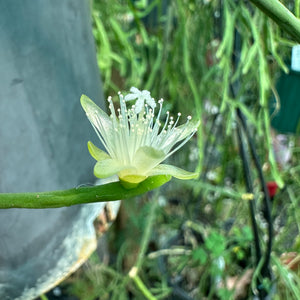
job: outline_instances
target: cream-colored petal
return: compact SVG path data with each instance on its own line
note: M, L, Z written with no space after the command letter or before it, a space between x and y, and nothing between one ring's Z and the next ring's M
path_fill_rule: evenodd
M161 164L149 171L148 176L161 175L170 175L176 178L185 180L190 179L194 179L198 177L200 175L197 173L193 172L189 172L187 171L172 165L162 164Z
M108 135L113 129L113 124L111 120L107 114L99 107L89 98L85 95L82 95L80 99L81 104L91 122L99 131L104 136Z
M202 121L191 119L188 124L183 124L177 127L176 129L180 131L179 141L180 140L185 139L187 137L194 131L198 128L201 122Z
M165 145L170 146L170 145L174 145L178 142L182 141L183 140L189 136L199 127L200 123L200 121L196 120L190 120L188 124L184 124L179 126L175 128L174 129L173 133L165 140Z
M163 161L165 157L165 153L163 151L157 150L155 148L147 146L145 146L138 149L134 157L134 161L133 164L136 168L138 171L139 175L144 175L150 170L156 166L162 161Z
M94 159L98 161L103 161L101 160L109 159L110 157L107 153L100 149L96 146L90 141L89 140L88 145L87 143L89 152Z
M116 160L110 159L103 159L105 160L98 161L95 166L94 169L94 175L99 178L106 178L119 173L121 170L125 168L125 167L119 164Z

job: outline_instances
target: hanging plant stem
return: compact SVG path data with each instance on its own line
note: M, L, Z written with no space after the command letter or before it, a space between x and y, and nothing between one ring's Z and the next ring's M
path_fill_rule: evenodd
M241 157L244 174L246 186L246 192L252 194L254 194L253 184L249 165L249 157L248 159L243 139L241 128L238 125L237 128L238 140L240 156ZM256 264L257 266L261 258L261 249L260 245L259 240L258 228L255 215L255 198L251 199L253 200L249 200L249 206L250 214L252 229L254 237L254 241L256 256Z
M280 1L276 0L249 0L254 4L268 16L272 19L284 30L288 33L300 44L300 20L283 5Z
M262 275L269 277L270 275L269 265L271 256L272 245L273 235L273 224L271 214L271 203L269 193L264 178L262 169L256 150L253 140L250 135L245 118L241 111L237 108L237 114L241 123L247 138L248 143L253 160L258 173L259 178L262 190L264 194L263 201L264 199L264 207L266 214L266 219L268 226L268 239L267 246L264 259L264 262L262 266Z

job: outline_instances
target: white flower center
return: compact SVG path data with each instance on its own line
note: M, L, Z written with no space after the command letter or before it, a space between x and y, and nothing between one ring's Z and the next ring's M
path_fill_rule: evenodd
M151 97L149 92L144 93L152 102L144 104L137 109L141 102L140 98L128 109L123 95L119 92L120 106L116 111L112 101L111 97L108 98L109 106L111 113L110 117L112 122L113 130L106 131L104 126L98 123L95 127L102 137L102 141L109 154L112 158L117 160L124 165L134 165L137 150L143 147L151 147L157 151L161 151L163 155L156 164L158 164L176 151L186 143L190 139L197 129L198 124L190 124L191 117L189 115L185 124L176 128L181 115L179 112L175 121L168 111L163 128L160 121L162 111L163 99L158 101L159 106L159 110L155 118L154 109L156 105L155 100Z

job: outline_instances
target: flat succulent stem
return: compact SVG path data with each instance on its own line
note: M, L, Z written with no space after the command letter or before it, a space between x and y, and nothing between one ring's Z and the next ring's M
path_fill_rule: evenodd
M159 187L167 182L171 179L171 176L161 175L159 176L153 176L148 178L136 186L135 188L129 189L124 188L120 182L115 182L102 185L76 188L65 190L36 193L4 193L0 194L0 209L17 208L37 209L65 207L79 204L101 202L105 202L125 199L140 195L144 193Z

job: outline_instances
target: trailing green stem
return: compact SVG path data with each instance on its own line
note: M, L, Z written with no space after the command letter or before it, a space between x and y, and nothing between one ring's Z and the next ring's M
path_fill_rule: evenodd
M276 0L249 0L254 4L260 9L268 16L272 19L283 29L288 33L300 44L300 20L287 9L280 1ZM298 13L298 10L295 11Z
M0 209L15 208L27 208L31 209L50 208L55 208L87 203L103 202L119 200L133 197L145 193L162 185L170 180L172 176L162 175L147 178L146 180L142 182L134 189L127 189L122 186L120 182L115 182L107 184L96 186L82 187L65 190L36 193L0 193Z
M237 131L239 146L239 150L242 161L247 193L254 194L253 182L252 181L249 162L247 152L244 145L242 131L240 127L241 126L237 126ZM254 241L256 257L256 265L258 265L260 261L262 256L257 223L255 213L255 199L254 199L250 201L249 202L249 209L251 221L252 229L254 237Z
M300 16L300 0L295 0L295 15L298 19Z
M134 269L135 267L131 270L132 275L130 275L130 276L136 285L143 294L144 295L146 299L151 300L157 300L157 298L153 296L146 286L145 285L138 275L138 274L135 273L136 269Z
M142 239L139 254L137 260L135 264L135 267L139 270L142 264L143 259L145 255L151 236L152 231L155 218L155 211L158 205L158 193L156 193L153 198L153 200L149 214L147 219L144 233Z
M158 197L158 193L156 193L153 198L154 198L154 201L152 202L151 209L148 216L145 230L142 239L139 254L136 262L129 273L129 277L133 279L134 282L139 289L147 299L151 300L155 300L155 298L144 284L138 275L138 273L142 265L149 242L151 235L154 222L155 218L155 211L157 207L158 203L157 201Z

